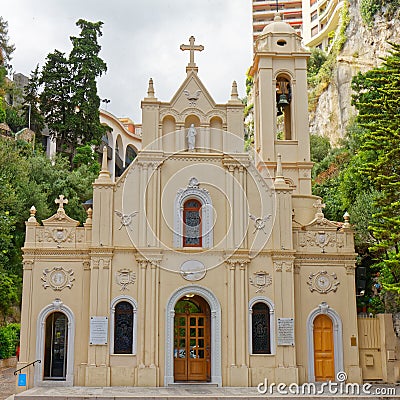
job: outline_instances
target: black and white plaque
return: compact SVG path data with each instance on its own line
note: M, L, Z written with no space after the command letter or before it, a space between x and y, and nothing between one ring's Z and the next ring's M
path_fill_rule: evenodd
M90 319L90 345L107 345L108 341L108 317L92 316Z
M294 344L294 319L292 318L278 318L277 321L278 322L277 327L278 328L277 333L277 341L279 346L293 346Z

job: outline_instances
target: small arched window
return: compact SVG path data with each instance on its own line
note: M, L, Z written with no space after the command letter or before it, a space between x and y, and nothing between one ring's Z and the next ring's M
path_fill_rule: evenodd
M184 203L183 212L183 247L202 247L202 240L201 217L201 202L195 199L189 199Z
M271 338L270 315L270 310L267 304L262 302L258 302L253 305L252 310L252 354L271 354Z
M133 306L129 302L125 301L121 301L115 306L114 337L114 354L133 354L133 349L134 317Z

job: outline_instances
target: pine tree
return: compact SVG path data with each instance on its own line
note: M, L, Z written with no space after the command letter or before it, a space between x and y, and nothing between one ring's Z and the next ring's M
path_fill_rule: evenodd
M4 97L6 90L6 82L5 78L7 74L11 68L10 62L11 56L15 49L15 45L9 44L8 31L8 22L6 21L0 16L0 100Z
M43 85L43 91L40 96L41 110L51 133L57 138L57 150L68 153L71 164L78 145L93 144L99 143L105 131L104 127L100 124L99 115L100 100L98 95L96 78L106 71L106 64L98 55L101 48L97 40L101 33L102 22L93 23L80 19L76 25L82 29L79 37L71 37L73 48L68 59L63 53L56 50L48 56L39 82Z
M71 146L75 141L74 134L71 123L71 116L74 112L71 101L71 90L70 86L71 76L70 65L64 54L57 50L47 56L46 63L43 67L39 84L43 84L43 90L40 96L41 109L47 125L51 134L57 139L57 150L70 152Z
M44 119L39 109L39 93L38 95L40 84L39 80L40 78L39 64L31 73L29 81L24 90L23 108L25 117L26 117L27 127L30 122L30 128L39 135L44 127Z
M365 164L360 168L360 172L366 174L377 191L374 201L375 212L370 223L370 231L376 242L371 248L378 256L381 261L380 265L383 270L388 272L389 282L400 284L400 45L392 44L392 50L389 56L385 58L382 67L374 69L364 74L359 74L353 83L353 87L356 91L353 101L359 113L358 122L365 129L365 133L359 155L365 160ZM400 285L394 285L391 289L400 288Z
M0 16L0 67L5 67L7 71L10 67L9 63L11 59L11 55L14 51L16 46L9 44L8 31L8 22L3 19L4 18Z
M97 84L96 79L108 70L105 63L98 55L102 47L98 43L98 37L102 35L101 30L103 22L91 22L81 19L75 24L82 29L78 37L71 37L73 48L70 54L69 60L72 76L72 96L71 101L77 111L73 117L74 131L76 138L73 143L76 148L78 141L83 144L90 143L99 143L105 131L99 120L99 113L100 99L97 93Z

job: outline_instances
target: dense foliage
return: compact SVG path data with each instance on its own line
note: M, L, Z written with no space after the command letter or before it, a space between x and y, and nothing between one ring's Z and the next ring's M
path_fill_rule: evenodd
M394 13L400 6L400 0L360 0L360 13L363 20L366 25L372 27L374 22L375 16L379 13L383 11L385 14L388 20L392 18Z
M0 327L0 359L5 359L14 356L16 353L16 349L19 343L20 329L20 325L16 323L13 323Z

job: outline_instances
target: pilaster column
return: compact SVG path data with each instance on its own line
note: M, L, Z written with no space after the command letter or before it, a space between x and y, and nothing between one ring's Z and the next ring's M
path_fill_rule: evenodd
M139 330L140 334L139 341L140 345L138 355L138 362L139 368L144 368L145 364L145 327L146 305L146 278L147 260L138 260L139 268L138 294L139 300L138 304L139 326Z
M236 323L235 300L235 262L228 262L226 263L228 278L228 308L227 312L229 316L228 321L228 343L229 355L228 364L232 367L236 366L236 336L235 332L236 328Z
M247 325L246 321L247 321L246 315L247 305L247 301L245 296L247 283L246 278L246 270L247 264L244 262L240 262L239 265L240 265L239 269L240 275L240 284L239 289L240 287L239 300L239 308L240 322L239 326L242 327L240 337L239 335L240 341L240 356L238 364L239 364L243 367L247 366L246 365L246 349Z
M146 194L147 178L147 174L148 164L145 162L139 162L140 170L140 174L139 191L140 195L139 200L139 218L140 224L139 228L141 233L139 237L139 247L147 247L147 234L146 201Z
M23 346L31 343L31 333L35 331L32 326L33 319L29 317L32 315L32 302L33 286L32 271L34 263L33 259L26 259L24 256L23 265L23 279L24 281L22 297L22 302L21 321L23 322L21 325L20 342L22 346L20 354L20 363L27 363L31 361L29 360L34 360L36 356L34 348L29 346Z
M228 213L226 213L227 217L227 249L234 249L234 209L233 205L234 197L233 199L234 193L234 180L233 176L234 168L233 164L228 166L228 171L226 174L226 181L227 199L229 203L228 205L230 208Z
M150 325L150 338L151 342L150 349L150 367L154 367L156 363L155 356L155 351L157 343L156 331L157 303L156 293L157 291L156 277L157 267L155 264L151 263L150 267L151 275L151 300L150 307L151 305Z
M244 215L245 215L244 211L245 207L245 192L246 194L244 187L244 168L241 164L239 167L239 188L240 192L239 203L239 219L238 223L239 227L239 234L240 248L244 248L246 247L245 242L245 237L246 237L244 228L246 219L245 219ZM239 245L239 243L236 244Z

